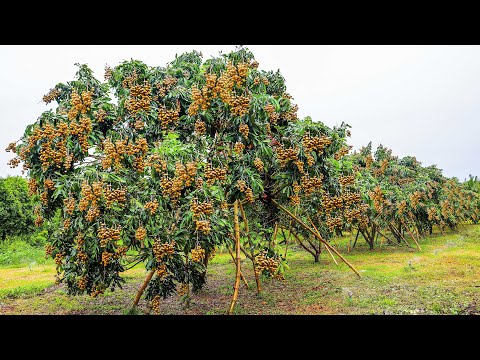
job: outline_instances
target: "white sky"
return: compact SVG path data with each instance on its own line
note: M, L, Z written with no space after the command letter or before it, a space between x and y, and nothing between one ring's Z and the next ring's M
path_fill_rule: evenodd
M288 91L299 106L299 117L310 116L331 126L345 122L352 126L350 144L357 148L372 141L375 146L381 143L400 156L413 155L425 165L437 164L447 176L457 176L461 181L470 174L480 175L480 162L478 158L480 147L480 103L477 99L480 93L480 46L320 46L246 45L254 54L262 70L280 70L286 79ZM20 168L10 169L6 164L13 156L3 150L9 143L19 138L27 125L33 122L48 106L41 101L42 96L57 83L72 80L76 70L74 63L87 63L94 71L97 78L103 79L105 63L113 66L132 57L152 66L163 66L177 54L195 49L201 51L205 58L235 49L234 45L210 45L92 46L67 45L41 46L0 46L0 176L21 174Z

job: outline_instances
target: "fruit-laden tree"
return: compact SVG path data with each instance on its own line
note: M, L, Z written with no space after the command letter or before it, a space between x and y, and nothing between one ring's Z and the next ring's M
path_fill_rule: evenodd
M431 233L434 225L439 225L442 230L446 225L453 229L461 222L474 215L475 197L471 194L467 195L455 179L448 179L443 176L441 171L434 166L422 167L415 157L407 156L401 159L392 155L392 151L380 145L372 155L371 143L350 156L358 175L356 184L357 188L363 195L364 204L368 205L367 211L368 221L363 226L356 224L359 232L373 250L376 238L380 235L386 237L389 243L408 243L406 238L412 239L420 250L418 242L419 237ZM397 241L393 242L386 234L388 230Z
M235 243L237 274L235 286L237 296L240 274L240 221L247 228L246 212L252 214L253 224L260 224L262 236L245 236L244 244L258 273L265 272L280 278L280 257L276 254L271 241L277 210L273 203L275 194L288 185L277 163L284 144L292 142L292 124L297 123L296 107L291 102L282 75L278 72L259 70L251 52L241 47L240 50L203 61L201 54L195 51L178 56L165 67L150 67L135 59L106 70L105 82L98 81L86 65L79 65L76 80L58 84L43 98L46 103L56 101L58 105L54 110L44 112L34 124L28 126L21 140L10 146L19 156L11 161L14 166L22 161L30 177L29 186L40 204L37 223L52 216L56 209L62 209L64 225L55 232L45 251L55 259L60 281L65 282L70 294L86 293L96 296L123 283L121 273L136 263L144 262L149 273L135 300L136 304L144 290L154 309L158 309L160 299L176 293L188 301L191 287L195 292L205 283L208 262L218 245Z
M34 223L33 204L28 195L28 189L27 182L23 177L13 176L12 177L0 178L0 240L5 240L7 236L18 235L31 234L35 228Z
M288 129L289 149L281 149L277 152L282 173L288 185L281 190L284 200L288 198L291 211L310 228L302 226L288 217L282 217L281 230L285 237L284 229L288 230L285 234L291 234L298 244L314 257L314 261L318 263L324 241L329 241L335 233L340 233L344 225L354 219L362 221L362 209L359 205L361 198L360 193L352 191L355 178L351 161L343 159L351 147L347 146L346 138L350 135L349 126L343 123L338 127L330 128L320 122L313 122L308 118L304 121L295 123ZM319 236L315 236L310 230L313 229Z

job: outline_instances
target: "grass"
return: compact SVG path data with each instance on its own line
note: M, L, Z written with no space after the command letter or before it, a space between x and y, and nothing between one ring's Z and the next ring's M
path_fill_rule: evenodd
M235 314L469 314L480 313L480 225L467 225L458 232L443 235L436 233L420 241L421 253L414 248L390 246L383 246L371 252L359 238L356 249L347 253L348 236L336 240L338 248L348 261L363 275L359 279L344 263L335 264L328 254L322 254L320 263L314 263L312 256L295 246L290 246L287 257L289 268L286 273L284 282L267 279L262 280L262 293L257 296L250 262L242 258L242 269L250 285L248 290L241 284ZM94 299L87 296L72 297L66 294L63 286L53 285L55 271L53 262L48 261L42 264L17 266L12 264L0 266L0 313L15 314L129 314L132 298L147 274L140 265L124 273L126 284L123 290L107 293ZM234 267L229 253L218 253L209 265L206 287L192 296L191 306L184 310L176 296L163 300L161 307L161 314L225 314L230 302L234 277ZM142 299L136 313L146 313L147 303Z

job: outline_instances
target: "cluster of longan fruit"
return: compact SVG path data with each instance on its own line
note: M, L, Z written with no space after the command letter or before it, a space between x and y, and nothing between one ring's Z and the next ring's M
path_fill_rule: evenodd
M89 148L88 137L92 130L92 124L90 118L83 116L79 122L72 121L70 124L70 135L77 136L80 145L83 152L87 152Z
M226 169L217 167L218 168L213 168L211 164L209 164L206 169L205 172L206 182L209 186L213 185L216 180L221 181L225 181L226 177L227 171Z
M105 156L102 160L102 166L104 170L110 168L113 161L113 165L116 170L121 169L123 166L121 162L124 155L131 156L135 156L135 162L134 166L138 171L143 171L145 165L144 158L148 150L148 143L144 137L137 138L135 143L127 143L126 140L116 140L114 145L109 138L105 140L104 139L103 148Z
M255 257L256 270L257 275L262 273L262 272L266 270L269 274L270 276L275 277L283 278L284 277L280 274L276 274L279 265L278 261L270 257L268 257L266 251L262 251L256 256Z
M205 259L205 251L203 248L199 247L195 249L192 249L191 251L191 255L192 261L200 263Z
M135 239L138 241L143 241L146 237L147 233L145 228L143 227L138 227L135 233Z
M87 213L85 217L87 221L92 222L100 216L100 211L98 207L92 205L87 212Z
M322 206L327 214L337 209L342 209L343 205L342 197L324 195L322 198Z
M75 210L75 207L76 203L75 199L70 196L69 198L63 200L63 201L65 208L65 212L70 215L72 215Z
M195 123L195 133L198 135L203 135L206 131L206 127L205 122L198 120Z
M180 107L178 102L177 100L177 105L175 109L167 109L164 105L160 105L158 111L158 119L160 120L162 129L167 129L170 124L175 125L178 123L179 117Z
M262 173L264 170L264 164L262 160L258 157L254 159L254 165L258 172Z
M71 222L70 218L66 218L63 223L63 226L65 230L68 230L69 226L70 228Z
M54 187L54 182L50 179L46 179L44 182L44 186L45 188L50 190L54 190L55 186Z
M360 208L355 208L353 209L345 209L344 214L344 215L348 222L352 222L354 219L358 219L362 216L362 212Z
M312 151L316 151L317 153L322 154L325 147L331 144L332 140L328 137L323 135L320 138L319 136L311 137L307 134L305 134L302 139L302 144L304 148L306 153L308 153Z
M201 220L196 219L194 222L196 227L195 230L203 232L206 235L208 235L211 230L211 227L210 220Z
M287 121L291 121L293 122L298 120L298 116L297 113L298 109L298 105L293 105L295 106L292 106L290 110L289 110L283 114L283 118L287 120ZM287 94L290 98L291 98L291 96Z
M412 207L415 208L417 207L423 195L420 191L415 191L414 193L409 195L410 202Z
M47 94L43 96L42 100L47 104L54 100L56 100L54 99L60 95L60 91L58 89L54 88L52 89L50 89L50 90Z
M449 200L444 200L440 202L441 213L444 218L448 218L451 213L453 213L453 208L450 203Z
M189 285L184 283L181 283L179 289L177 290L177 294L180 296L185 296L183 295L188 294L189 290Z
M93 298L95 298L99 295L103 294L105 291L104 289L96 288L95 290L91 292L90 296Z
M134 122L133 126L136 130L140 131L141 130L145 127L145 123L140 119L138 119Z
M301 185L304 192L307 196L312 194L315 191L322 188L323 180L323 176L321 173L320 175L313 177L306 175L307 176L302 176L301 181Z
M358 192L347 192L349 191L342 193L342 198L344 202L347 206L357 203L361 201L361 194Z
M197 199L193 199L192 203L190 205L190 209L193 214L193 221L195 224L195 231L202 231L207 236L211 229L210 224L210 220L206 219L200 220L201 215L209 215L213 214L213 204L208 202L199 203Z
M349 154L348 153L352 147L353 146L344 146L334 154L334 158L335 160L339 160L347 154Z
M162 263L158 265L156 269L156 273L159 279L162 279L167 273L167 266L164 264Z
M213 205L211 202L207 202L199 203L197 199L195 197L190 205L190 210L192 211L193 215L194 218L198 218L202 215L209 215L213 214L214 210Z
M177 79L176 78L171 76L167 76L163 81L155 85L158 91L160 97L164 97L171 87L177 83Z
M161 156L156 154L152 154L151 156L150 154L146 161L146 166L154 167L157 173L160 173L167 170L167 161L163 160Z
M125 107L130 113L135 114L142 110L148 113L152 99L151 96L151 85L145 81L143 85L134 85L129 88L130 92L130 96L125 103Z
M79 251L77 254L77 258L78 258L80 262L85 263L88 261L88 257L86 253L83 251Z
M111 185L109 185L103 190L103 195L105 199L105 203L108 208L115 202L119 204L121 204L125 203L126 199L126 195L127 191L124 189L111 189Z
M39 215L38 214L34 221L34 225L37 227L39 227L43 225L43 221L44 221L43 217Z
M57 266L61 265L64 257L64 254L62 253L57 253L55 256L55 257L54 261Z
M84 291L86 289L88 282L88 280L86 276L81 276L77 281L77 285L80 290Z
M279 114L277 113L276 112L274 105L270 104L268 104L264 106L264 109L266 112L271 124L274 125L276 125L277 121L279 118Z
M102 252L101 261L101 262L105 268L108 264L109 264L111 259L113 258L114 254L112 253L110 253L105 250Z
M160 312L160 310L161 296L157 295L152 300L151 307L152 305L152 310L157 314L161 313Z
M104 122L107 115L107 112L103 109L99 109L95 114L95 118L98 123L102 123Z
M150 211L150 214L153 215L155 214L159 206L159 203L157 199L156 199L153 201L147 202L144 206L145 209Z
M249 188L244 180L238 180L235 186L239 189L239 191L243 193L247 202L252 203L254 202L254 198L253 191L250 187Z
M355 176L353 175L349 175L347 176L340 176L339 178L339 182L342 187L347 187L345 186L353 185L355 181Z
M97 206L97 203L101 194L103 183L99 182L94 183L95 186L90 186L87 181L84 181L81 186L81 197L78 206L79 211L85 211L90 204L90 207L87 213L86 217L88 221L92 221L96 219L100 214L100 212Z
M46 258L51 256L54 249L54 248L55 247L50 244L46 244L44 248L45 252L45 256Z
M229 100L229 104L231 107L231 111L232 115L237 116L243 116L247 114L249 109L250 99L249 97L245 96L232 96L230 102Z
M377 185L374 189L375 190L368 192L369 197L373 200L375 209L380 212L383 210L383 204L385 201L382 190L381 190L380 186Z
M177 244L173 241L172 243L162 243L158 240L156 240L153 245L152 249L155 257L158 262L161 262L164 257L167 256L173 255L175 251L175 244Z
M233 94L233 89L235 85L242 86L248 74L249 65L245 63L240 63L235 66L232 62L228 62L226 69L217 80L217 74L205 74L206 83L201 90L192 85L191 95L193 100L188 110L188 114L191 116L197 115L200 110L207 110L214 98L220 97L222 101L230 106L233 115L241 116L247 114L250 98L243 96L237 96Z
M68 119L71 120L75 119L78 114L84 114L89 111L92 103L93 91L83 91L80 96L75 89L73 89L71 95L70 99L70 103L71 107L68 113Z
M48 205L48 193L45 191L40 194L40 197L42 204L46 205L47 203Z
M365 168L368 169L369 169L374 161L374 160L371 154L368 154L365 158L364 160L365 164Z
M37 193L37 191L38 187L37 182L35 178L30 178L28 181L28 195L31 196Z
M104 69L105 70L104 75L104 80L107 81L112 77L113 73L113 71L111 67L107 65L106 65Z
M236 142L234 146L234 149L235 153L239 155L242 154L245 148L245 145L241 142Z
M108 242L115 242L119 240L120 240L120 235L121 229L115 228L108 228L104 225L103 225L98 229L97 234L100 240L100 244L101 248L106 246Z
M326 222L327 227L329 228L330 232L332 232L334 231L335 227L339 227L342 226L342 219L338 217L327 217Z
M241 123L239 127L239 131L245 139L247 139L249 134L249 126L247 124Z
M289 148L285 149L279 146L276 150L278 160L281 167L284 167L287 163L287 162L291 160L294 161L298 160L298 148Z

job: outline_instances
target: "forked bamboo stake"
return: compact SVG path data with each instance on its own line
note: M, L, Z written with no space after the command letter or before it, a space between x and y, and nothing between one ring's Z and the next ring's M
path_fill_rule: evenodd
M235 233L236 267L236 277L234 287L234 291L230 307L228 314L230 315L233 314L233 310L238 298L239 287L240 283L240 274L241 270L240 265L240 233L238 217L238 203L237 199L234 203L234 225Z
M411 237L415 243L419 251L422 251L419 244L412 233L407 225L405 224L403 220L402 221L401 219L402 223L407 230Z
M135 308L138 304L140 299L148 284L152 278L155 272L155 268L148 273L148 274L144 282L138 292L133 303L132 308Z
M254 255L252 248L253 248L253 244L249 230L249 225L242 203L240 203L240 209L245 227L245 230L247 234L247 238L249 242L250 248L250 252L251 254L250 259L252 262L253 269L256 283L257 287L257 294L260 294L261 290L261 285L259 277L259 275L256 270L256 267Z
M403 241L405 242L408 247L412 247L411 246L406 240L403 235L402 235L400 230L396 229L392 221L390 224L390 228L391 230L395 230Z
M308 218L311 224L319 236L321 236L318 230L309 216L308 217ZM330 255L337 266L339 265L331 252L328 248L327 246L326 248L327 250ZM321 244L318 245L321 246Z
M243 281L246 288L249 289L249 287L248 283L243 274L244 273L240 271L241 280ZM233 253L229 247L227 247L228 250L234 263L236 264L236 262L235 257Z
M361 276L359 272L334 248L329 245L325 240L309 227L299 219L295 216L287 209L272 199L273 204L275 205L283 211L285 212L296 221L303 227L310 232L321 241L323 242L325 246L330 248L336 255L340 257L344 263L345 262L361 279Z

